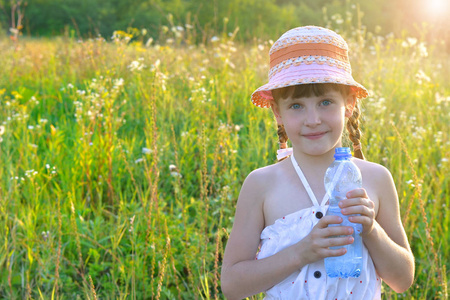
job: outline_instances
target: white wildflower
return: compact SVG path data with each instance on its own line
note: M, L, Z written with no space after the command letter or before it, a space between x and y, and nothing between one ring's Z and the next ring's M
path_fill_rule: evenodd
M142 148L142 153L144 154L148 154L146 155L153 153L153 150L148 148Z
M115 79L114 82L114 87L118 87L123 86L124 82L124 79L122 78L118 78L120 79Z
M145 45L146 47L150 47L153 42L153 38L151 36L147 41Z
M218 42L220 40L217 36L213 36L210 41L213 43Z
M410 47L412 47L417 44L417 39L412 37L409 37L406 39Z
M428 57L428 52L426 47L424 43L423 42L418 45L419 55L422 57Z
M138 61L132 61L130 65L129 64L128 69L133 72L134 71L141 71L145 66L146 65L142 64Z
M138 158L140 159L135 160L135 164L136 164L140 163L144 161L144 158Z

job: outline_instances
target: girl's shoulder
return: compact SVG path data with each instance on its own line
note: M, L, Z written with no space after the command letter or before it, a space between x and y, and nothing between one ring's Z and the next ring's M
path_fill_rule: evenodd
M357 165L361 172L363 178L363 182L365 181L364 178L369 178L371 184L379 187L386 185L394 185L392 176L390 171L386 167L376 163L356 158L353 158L352 161Z
M357 158L352 158L352 160L358 167L362 173L373 174L370 176L381 177L391 176L391 174L389 170L385 167L377 163L371 162L366 160L362 160Z
M277 163L256 169L251 172L247 177L244 183L248 183L254 185L262 187L266 187L272 183L278 178L282 177L285 171L284 160L283 162Z
M286 160L281 162L270 165L256 169L249 173L243 184L242 189L247 190L251 190L255 191L256 196L263 201L273 193L277 186L281 184L286 175L286 170L289 165L289 161Z

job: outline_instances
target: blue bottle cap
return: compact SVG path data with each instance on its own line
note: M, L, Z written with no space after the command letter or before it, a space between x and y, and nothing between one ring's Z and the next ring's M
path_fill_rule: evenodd
M350 159L352 157L351 152L349 147L338 147L334 149L336 150L335 151L334 158L340 160L346 159Z

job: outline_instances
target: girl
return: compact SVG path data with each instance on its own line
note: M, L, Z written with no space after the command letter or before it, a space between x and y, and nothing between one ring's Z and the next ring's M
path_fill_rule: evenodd
M364 160L359 139L358 119L359 115L358 100L367 97L367 90L352 78L347 45L341 36L325 28L309 26L293 29L283 34L270 50L269 83L257 89L252 95L252 102L259 107L271 107L279 126L280 149L278 158L281 162L254 171L248 175L242 187L236 209L234 225L224 253L221 282L223 292L228 299L240 299L265 291L267 299L381 299L381 279L397 292L404 292L413 283L414 261L400 218L398 199L395 186L390 172L382 166ZM356 158L352 159L361 171L364 188L351 190L339 204L344 215L361 214L349 218L351 222L363 224L363 271L358 278L327 278L324 266L324 257L345 255L345 248L333 250L328 247L347 245L353 243L352 227L327 225L341 223L342 219L337 216L326 216L328 205L323 180L326 169L332 162L335 148L340 147L346 117L349 134ZM293 149L286 149L287 138L291 140Z

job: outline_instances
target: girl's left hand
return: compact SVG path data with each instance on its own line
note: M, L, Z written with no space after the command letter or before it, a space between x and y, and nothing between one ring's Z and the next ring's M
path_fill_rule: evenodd
M350 216L349 221L353 223L358 223L362 224L363 228L362 236L366 236L370 234L374 228L375 218L375 206L373 202L369 199L365 189L363 188L359 188L350 191L346 194L347 198L339 202L339 206L343 215L359 214L361 216Z

